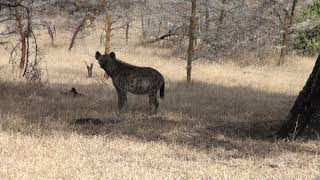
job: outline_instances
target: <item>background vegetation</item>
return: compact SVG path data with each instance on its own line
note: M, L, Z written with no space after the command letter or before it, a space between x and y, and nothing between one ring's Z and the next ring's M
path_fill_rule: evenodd
M299 29L298 28L297 36L294 40L294 49L301 53L309 55L313 55L319 52L320 46L319 26L320 12L320 1L316 0L311 4L303 9L303 11L299 18L299 20L300 24L297 25Z
M196 0L196 27L194 31L193 50L191 54L192 78L189 85L186 84L186 75L192 2L182 0L112 1L56 0L44 1L6 0L0 2L0 161L0 177L5 179L194 179L316 179L320 177L319 134L310 127L307 131L315 139L290 141L285 142L266 138L279 128L312 69L315 58L294 55L301 50L294 46L299 28L306 21L304 12L312 6L313 1L298 1L293 16L291 14L294 1L220 0ZM107 79L94 58L94 53L98 50L107 52L114 51L119 59L135 65L152 67L160 71L166 79L166 97L160 104L160 113L150 116L147 109L148 97L128 95L129 110L126 114L117 115L117 96L111 81ZM80 118L93 118L102 120L102 124L78 124L75 120ZM93 63L93 76L89 79L86 66ZM83 96L74 96L69 92L73 86ZM286 31L289 47L284 51L285 39ZM281 50L285 55L279 65ZM289 17L294 17L291 26Z

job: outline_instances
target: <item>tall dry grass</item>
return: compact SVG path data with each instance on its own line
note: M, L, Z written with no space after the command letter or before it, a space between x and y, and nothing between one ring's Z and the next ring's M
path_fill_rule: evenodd
M122 34L114 34L112 44L117 55L122 60L139 66L150 66L159 70L166 79L166 95L164 100L160 102L160 112L156 115L148 115L147 107L148 99L143 96L129 95L129 103L128 114L117 115L117 97L111 82L103 77L103 72L95 61L93 55L99 47L98 38L100 34L94 34L79 42L77 47L70 52L66 48L68 34L60 33L55 47L50 46L44 34L39 37L46 61L43 65L46 83L42 86L35 86L28 84L12 73L5 50L1 50L0 65L0 117L0 175L1 179L172 179L315 179L320 177L319 142L300 140L293 142L282 142L272 141L265 138L278 128L291 106L297 94L304 84L315 61L311 58L291 57L284 67L276 67L271 65L239 67L236 63L218 64L202 60L193 63L193 84L189 87L185 85L186 62L176 57L170 55L170 49L150 47L135 47L133 42L127 46L124 42ZM101 118L105 125L78 125L73 123L75 118ZM83 60L94 63L94 78L90 79L86 78L86 68ZM73 87L85 95L77 98L66 97L63 93Z

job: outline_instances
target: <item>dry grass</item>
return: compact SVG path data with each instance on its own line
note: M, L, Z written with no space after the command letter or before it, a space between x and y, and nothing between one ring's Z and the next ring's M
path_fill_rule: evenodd
M193 84L190 88L185 85L185 61L170 56L170 50L164 49L125 46L119 36L113 37L116 54L120 59L136 65L151 66L159 70L166 77L166 96L164 101L160 101L160 112L156 115L147 115L147 97L129 95L129 112L120 116L117 115L117 99L111 81L103 79L103 73L95 62L93 79L86 78L86 70L83 60L94 62L94 58L87 55L94 54L99 45L95 41L99 35L88 37L84 45L76 47L71 53L67 51L65 34L58 34L59 40L56 47L50 47L46 42L46 35L41 36L48 70L46 77L48 83L41 87L35 87L27 84L22 80L13 77L6 55L0 57L0 117L0 178L5 179L156 179L298 179L313 179L320 178L319 142L300 140L293 142L283 142L271 141L265 138L277 129L289 110L297 94L304 84L312 68L314 61L307 58L292 58L284 67L278 68L271 66L257 67L253 66L241 67L231 63L221 65L203 61L195 62L193 68ZM74 119L83 117L101 118L106 122L103 126L71 124ZM61 92L66 91L73 86L86 96L76 98L64 96ZM108 120L116 120L116 123L108 123ZM2 54L7 54L0 50Z

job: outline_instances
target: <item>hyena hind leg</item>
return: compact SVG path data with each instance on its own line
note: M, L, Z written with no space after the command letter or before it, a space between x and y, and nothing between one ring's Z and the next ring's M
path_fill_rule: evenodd
M149 94L149 108L151 113L153 108L151 107L154 107L154 109L153 113L157 113L158 107L159 107L159 103L157 99L157 95L156 93L153 93Z

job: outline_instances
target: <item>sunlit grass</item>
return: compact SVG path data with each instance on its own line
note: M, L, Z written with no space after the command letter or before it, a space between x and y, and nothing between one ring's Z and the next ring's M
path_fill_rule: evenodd
M223 65L203 60L193 62L192 86L185 86L186 62L180 58L170 55L170 49L149 47L134 47L136 39L125 46L122 34L114 34L112 40L113 49L119 59L140 66L150 66L160 71L166 79L166 91L165 99L160 101L160 112L156 115L149 115L147 110L148 98L143 96L129 95L129 113L117 115L117 97L111 81L103 77L104 72L99 68L93 56L96 50L102 51L97 40L98 34L94 34L79 42L71 52L67 51L68 34L60 33L56 42L56 47L50 47L45 33L39 37L45 60L42 65L44 72L43 79L48 81L42 87L29 85L16 75L12 75L12 67L8 63L8 53L1 49L0 68L0 127L0 176L4 179L132 179L165 179L169 178L206 179L210 178L215 179L310 179L319 178L320 160L318 156L320 144L316 141L279 142L267 140L265 136L272 134L286 116L297 94L304 84L314 64L314 58L289 57L284 67L276 67L272 65L258 66L252 65L243 67L235 63L235 59ZM84 117L99 118L107 123L102 126L73 124L74 119ZM85 95L77 98L64 96L63 92L68 91L72 86ZM84 61L94 64L94 78L88 79ZM108 123L111 119L118 123Z

